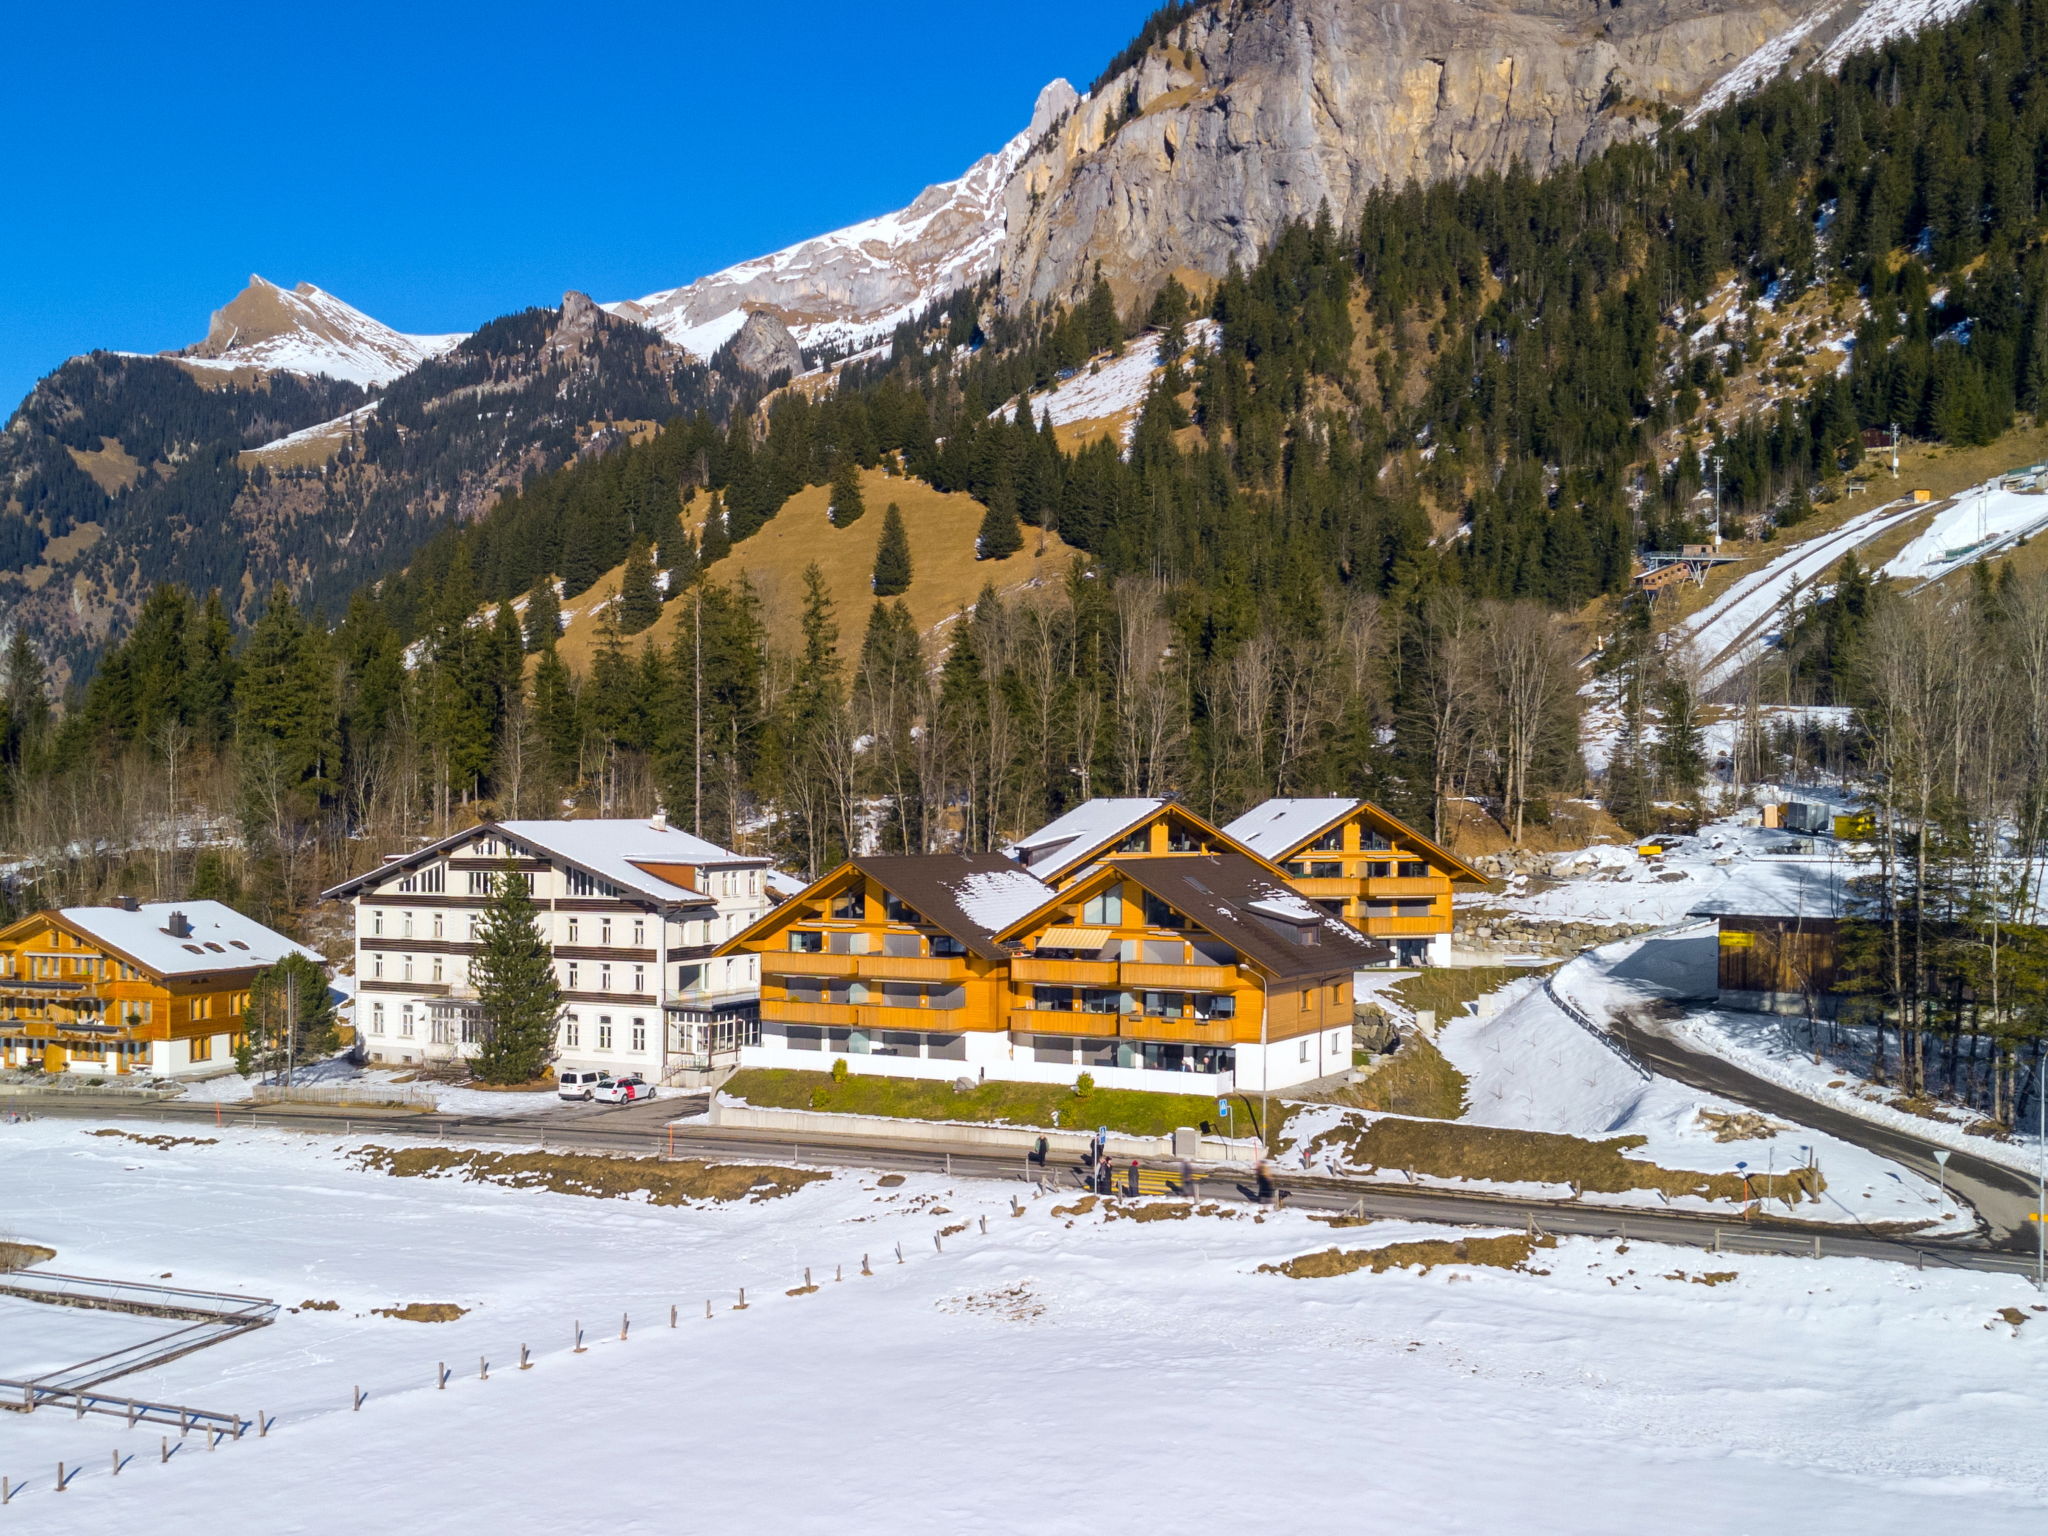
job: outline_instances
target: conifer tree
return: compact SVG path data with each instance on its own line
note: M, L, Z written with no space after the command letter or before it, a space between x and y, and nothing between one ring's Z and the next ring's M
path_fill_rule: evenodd
M652 553L645 540L636 540L629 553L621 575L617 602L613 610L620 633L628 635L640 633L652 625L659 616L661 601L659 591L654 583Z
M1697 799L1706 774L1704 736L1693 689L1683 678L1668 675L1657 690L1660 715L1656 762L1664 790L1690 803Z
M850 457L842 459L832 482L829 514L831 522L838 527L847 527L865 514L865 506L858 474L858 467Z
M528 1083L540 1077L553 1057L561 997L555 980L552 951L543 937L526 877L509 858L496 877L484 912L470 974L482 1017L483 1041L471 1067L476 1078L501 1086Z
M532 690L532 709L544 753L546 776L556 789L573 789L579 772L580 730L577 690L572 676L552 642L543 649L535 671Z
M706 517L699 550L699 565L706 568L725 558L731 552L731 537L727 522L723 496L716 496Z
M560 604L553 575L543 575L535 582L530 594L524 617L524 646L528 654L539 653L553 646L561 632Z
M1148 324L1160 331L1159 354L1161 362L1170 366L1176 364L1186 349L1186 326L1192 312L1192 302L1187 290L1174 275L1170 274L1148 313Z
M873 592L878 597L898 596L906 591L913 578L912 552L898 504L892 502L887 506L872 577Z
M252 980L244 1016L243 1072L253 1070L272 1073L332 1055L338 1044L335 1019L325 967L305 955L292 953L258 973Z
M1017 512L1014 491L1006 484L998 486L992 494L979 533L977 544L977 557L986 560L1000 560L1016 553L1022 548L1023 536Z
M662 596L664 602L672 601L696 580L700 567L697 544L677 520L671 532L664 540L659 550L660 566L667 572L668 580Z

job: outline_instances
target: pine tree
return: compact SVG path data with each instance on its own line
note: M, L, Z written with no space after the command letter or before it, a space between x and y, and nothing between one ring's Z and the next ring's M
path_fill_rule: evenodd
M653 561L649 547L644 540L633 543L622 572L614 612L619 633L628 635L640 633L652 625L659 616L661 599L653 578Z
M1176 278L1170 274L1148 313L1148 324L1160 331L1159 354L1161 362L1170 366L1178 362L1186 348L1186 326L1192 312L1192 302L1187 290Z
M897 596L906 591L913 578L912 552L898 504L892 502L886 508L884 522L873 571L872 586L876 597Z
M1704 736L1694 692L1684 679L1671 675L1658 688L1659 738L1655 753L1657 768L1665 791L1691 803L1697 799L1706 774Z
M544 750L546 777L557 790L574 788L578 774L580 743L579 707L574 679L552 643L541 652L532 683L532 711Z
M272 1073L331 1055L338 1046L336 1024L325 967L305 955L292 953L258 973L251 983L244 1019L244 1048L249 1064L242 1069Z
M561 611L554 576L544 575L533 584L524 616L524 646L528 654L539 653L552 646L561 633Z
M1001 560L1015 554L1023 547L1022 528L1017 514L1014 491L1005 483L993 492L978 535L977 548L978 558L986 560Z
M850 457L842 459L832 483L829 516L834 525L842 528L850 525L865 514L865 506L858 473L858 467Z
M707 568L729 555L732 545L722 496L715 497L706 518L699 550L699 562L701 567Z
M701 568L696 541L682 528L679 519L672 531L664 540L658 552L661 566L667 573L667 583L662 592L663 602L672 601L694 583Z
M561 998L555 979L552 952L541 932L526 876L508 859L496 879L484 913L470 974L482 1018L483 1041L471 1067L478 1080L499 1085L527 1084L542 1076L553 1057Z

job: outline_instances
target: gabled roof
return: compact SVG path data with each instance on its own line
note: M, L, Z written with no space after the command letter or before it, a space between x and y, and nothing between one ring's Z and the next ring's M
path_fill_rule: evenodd
M347 898L408 868L427 861L482 836L498 835L601 879L633 895L665 903L703 903L712 899L702 892L665 877L665 871L679 867L761 868L767 860L739 854L655 820L623 819L487 821L435 841L323 892L326 898Z
M75 907L35 913L0 931L0 937L10 936L39 921L60 924L87 941L159 978L172 979L182 976L270 966L289 954L298 954L324 966L321 955L216 900L141 903L132 911L120 906ZM182 935L170 932L173 918L182 913L191 931Z
M1034 874L1065 868L1121 838L1170 803L1162 798L1098 798L1085 802L1006 848L1004 852Z
M1260 859L1261 855L1180 802L1164 797L1094 799L1076 807L1046 826L1008 846L1004 851L1039 878L1052 879L1068 874L1096 858L1118 856L1108 852L1114 845L1169 810L1201 833L1212 844Z
M799 919L791 910L797 903L836 894L859 877L867 877L980 958L997 962L1009 957L1008 949L996 941L995 933L1054 898L1054 890L1000 854L984 853L880 856L861 856L837 868L720 946L719 953L730 953Z
M1361 813L1393 830L1394 835L1442 866L1460 884L1490 884L1487 875L1372 802L1351 798L1272 798L1237 818L1223 829L1228 836L1275 864L1292 856L1352 815Z
M1104 876L1130 880L1238 952L1248 961L1280 981L1319 976L1381 963L1388 955L1388 948L1306 901L1253 858L1233 851L1214 855L1127 855L1106 860L1083 882L1091 886ZM1043 908L1006 928L999 937L1012 940L1044 914ZM1300 943L1294 935L1304 930L1314 931L1314 943Z

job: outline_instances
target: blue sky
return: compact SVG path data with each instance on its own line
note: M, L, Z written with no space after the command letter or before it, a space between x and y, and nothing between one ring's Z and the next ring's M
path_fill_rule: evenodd
M1058 74L1084 86L1136 29L1156 0L902 0L870 6L794 3L393 4L388 0L329 7L117 3L15 7L8 25L9 83L0 96L0 132L9 148L0 272L0 417L64 357L98 346L149 351L190 343L253 271L288 286L307 279L404 331L448 332L579 287L603 299L637 296L906 203L922 186L952 177L1026 125L1037 88Z

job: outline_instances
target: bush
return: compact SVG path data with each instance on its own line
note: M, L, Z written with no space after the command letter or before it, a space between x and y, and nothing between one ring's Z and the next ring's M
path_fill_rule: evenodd
M1085 1072L1079 1074L1074 1085L1074 1093L1077 1098L1087 1098L1094 1090L1096 1085L1092 1074Z
M849 1065L845 1058L840 1058L833 1063L830 1073L835 1086L843 1085L849 1077L850 1071Z

